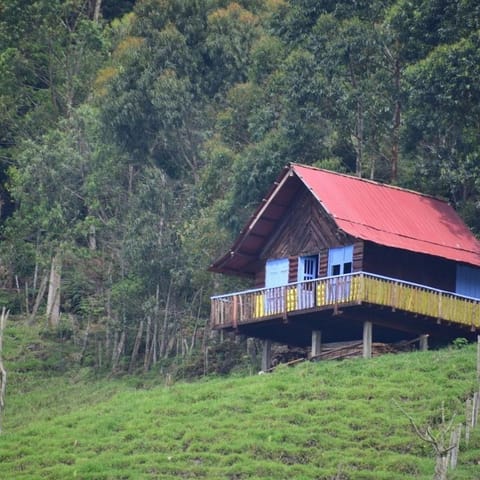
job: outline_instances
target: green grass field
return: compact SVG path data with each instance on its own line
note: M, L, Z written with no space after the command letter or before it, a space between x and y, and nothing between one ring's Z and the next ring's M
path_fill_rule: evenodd
M214 378L165 386L162 378L125 377L120 379L95 378L87 369L66 369L59 375L59 365L68 354L67 345L59 345L55 354L47 353L35 333L13 323L6 330L4 360L10 375L0 445L0 479L216 479L362 479L367 480L432 479L434 467L434 456L431 446L417 438L400 406L421 426L439 424L443 403L448 420L456 413L455 423L465 421L465 400L476 390L476 349L472 346L457 349L384 356L376 359L300 364L295 367L279 367L273 374ZM480 479L480 430L479 426L472 434L468 448L462 440L457 469L449 474L451 479Z

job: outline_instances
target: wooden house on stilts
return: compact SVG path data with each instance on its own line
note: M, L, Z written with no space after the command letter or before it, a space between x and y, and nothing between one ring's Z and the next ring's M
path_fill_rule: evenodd
M269 365L269 344L273 341L295 346L311 346L313 356L319 355L323 342L363 341L363 356L370 357L372 341L388 342L421 338L424 349L427 341L441 343L460 337L471 339L480 328L480 244L454 210L446 202L423 194L355 177L292 163L285 168L228 252L210 267L210 271L251 278L254 289L215 296L211 298L211 320L214 328L236 331L247 336L264 339L264 369Z

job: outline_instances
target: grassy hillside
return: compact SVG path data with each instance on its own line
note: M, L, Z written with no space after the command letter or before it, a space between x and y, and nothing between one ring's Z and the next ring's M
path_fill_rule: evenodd
M29 331L11 322L6 333L4 359L10 372L6 413L0 438L0 479L167 479L190 478L221 479L432 479L434 458L431 448L417 437L396 402L421 426L438 424L443 402L449 419L455 412L460 423L464 418L465 400L475 389L475 351L473 347L387 356L367 361L361 360L301 364L293 368L281 367L269 375L207 379L188 384L179 382L169 386L161 379L131 377L120 379L96 379L86 370L68 370L68 343L56 343L56 350L47 350L35 331ZM467 448L462 440L458 466L449 479L480 479L480 428L476 429Z

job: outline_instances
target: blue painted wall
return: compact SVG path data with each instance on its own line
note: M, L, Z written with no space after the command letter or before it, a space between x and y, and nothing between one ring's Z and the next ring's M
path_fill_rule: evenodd
M464 265L457 265L456 286L456 293L470 297L476 298L480 299L480 269Z

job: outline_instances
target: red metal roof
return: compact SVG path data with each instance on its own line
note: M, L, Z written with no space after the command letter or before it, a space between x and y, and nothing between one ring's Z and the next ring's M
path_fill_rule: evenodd
M292 164L286 167L233 245L230 252L219 259L210 267L211 271L249 274L253 272L258 256L276 227L276 223L286 211L290 203L301 187L308 188L321 205L331 217L339 229L354 237L382 245L440 257L480 267L480 244L452 207L444 201L419 193L363 179L299 164Z
M415 192L370 181L301 165L292 165L292 169L311 191L343 231L355 237L382 245L441 257L480 266L480 243L449 204L441 200Z

